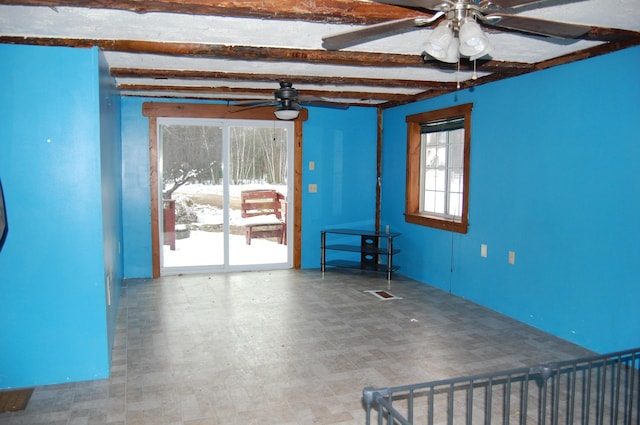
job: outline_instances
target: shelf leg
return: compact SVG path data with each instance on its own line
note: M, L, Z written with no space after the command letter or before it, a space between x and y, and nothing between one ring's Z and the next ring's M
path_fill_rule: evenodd
M389 291L391 286L392 262L393 242L393 238L389 236L387 244L387 264L388 268L387 272L388 286Z
M325 255L326 255L325 251L326 243L326 232L322 231L321 234L321 260L320 258L321 272L324 274L326 266L326 260Z

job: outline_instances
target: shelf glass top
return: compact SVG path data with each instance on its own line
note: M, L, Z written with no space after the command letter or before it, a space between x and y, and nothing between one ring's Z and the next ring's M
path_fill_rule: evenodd
M354 229L326 229L321 232L328 233L336 234L357 235L367 236L384 237L391 238L396 237L402 235L397 232L377 232L372 230Z

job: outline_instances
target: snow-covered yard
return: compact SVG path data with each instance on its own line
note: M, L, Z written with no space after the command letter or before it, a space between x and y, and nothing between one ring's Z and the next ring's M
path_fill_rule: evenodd
M221 185L188 184L180 187L173 196L177 203L189 204L187 213L197 217L196 222L187 226L191 228L189 237L176 240L175 250L171 250L169 245L163 245L163 268L214 265L219 266L224 264L224 241L223 234L219 229L223 222L222 198L223 194ZM229 236L229 265L233 266L237 265L287 263L288 250L286 245L279 244L272 239L253 239L251 245L247 245L243 232L243 222L240 209L233 206L239 203L241 190L266 189L275 189L286 196L286 186L268 186L263 184L230 186L230 200L229 223L232 230ZM191 199L192 202L184 202L185 198ZM206 231L201 229L210 230L214 228L218 231Z

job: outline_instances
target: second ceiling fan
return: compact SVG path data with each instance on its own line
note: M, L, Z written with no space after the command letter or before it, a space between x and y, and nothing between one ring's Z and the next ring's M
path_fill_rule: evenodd
M303 105L327 107L341 109L346 109L350 106L346 103L334 102L313 96L300 95L298 90L294 88L291 82L280 81L280 88L273 92L274 100L255 100L243 101L235 103L236 106L256 107L269 106L278 106L274 113L277 118L281 120L291 120L297 118Z

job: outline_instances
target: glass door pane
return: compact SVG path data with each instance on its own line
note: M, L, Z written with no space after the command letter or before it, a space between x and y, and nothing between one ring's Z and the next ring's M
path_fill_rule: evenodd
M223 126L210 123L188 123L168 120L160 123L158 132L160 140L160 181L162 205L162 269L176 268L223 266L225 262L224 237L224 217Z
M293 136L293 125L288 122L162 118L158 120L159 150L159 177L163 212L160 217L161 251L161 274L234 270L250 270L291 267L291 250L288 241L292 224L289 219L292 215L288 209L291 193L288 176L292 174Z
M233 266L244 265L287 264L289 259L287 237L288 154L290 129L273 123L264 126L254 122L246 125L231 125L229 129L230 239L230 251L229 264Z

